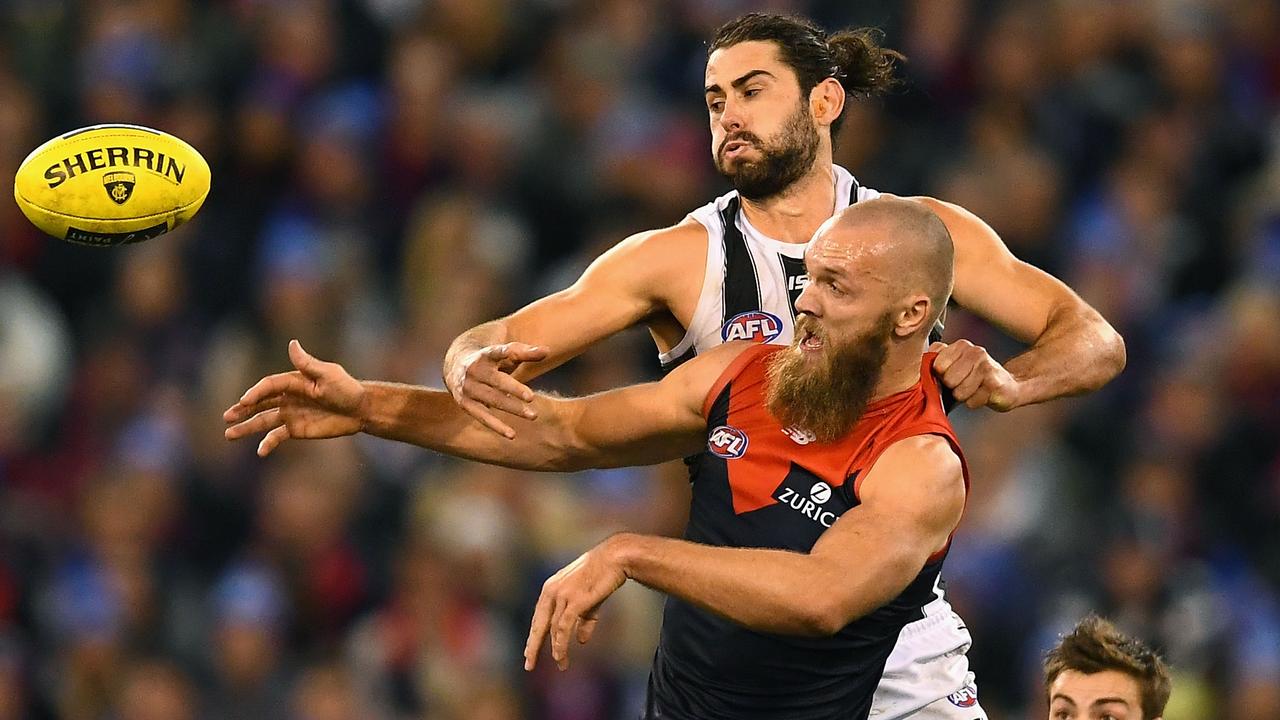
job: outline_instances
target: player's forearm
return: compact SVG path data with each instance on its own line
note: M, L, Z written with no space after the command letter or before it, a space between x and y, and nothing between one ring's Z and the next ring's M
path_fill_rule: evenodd
M565 425L556 416L556 407L544 403L538 407L543 418L537 423L523 422L516 437L509 440L482 427L458 406L447 391L394 383L363 382L368 392L367 408L361 419L364 433L407 443L466 459L529 470L568 470L569 457L566 451Z
M1045 330L1030 349L1005 363L1005 367L1019 382L1017 406L1028 405L1063 397L1078 395L1097 390L1119 374L1127 362L1123 338L1094 309L1082 304L1064 307L1054 312Z
M875 590L876 583L849 576L848 569L812 555L779 550L717 547L662 537L622 534L610 539L610 551L629 578L661 592L666 593L759 632L806 636L832 635L853 620L872 611L893 596Z
M466 356L487 347L501 344L507 342L511 339L508 323L505 318L501 318L483 323L468 330L456 337L447 349L444 360L444 372L447 377L452 368Z
M443 375L447 382L453 372L469 356L486 348L512 342L518 342L546 347L543 343L549 342L540 337L543 333L529 331L527 309L513 315L483 323L461 334L452 342L445 355L443 366ZM577 338L566 332L550 345L545 361L519 363L510 374L522 383L527 383L547 373L577 356L590 344L600 339L595 337Z

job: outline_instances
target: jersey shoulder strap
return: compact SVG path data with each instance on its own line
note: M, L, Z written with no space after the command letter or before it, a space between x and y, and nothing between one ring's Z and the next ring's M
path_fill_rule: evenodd
M743 313L761 310L761 301L757 269L746 239L737 222L741 206L740 197L735 193L720 211L723 229L722 240L724 259L723 322L727 323L733 318Z

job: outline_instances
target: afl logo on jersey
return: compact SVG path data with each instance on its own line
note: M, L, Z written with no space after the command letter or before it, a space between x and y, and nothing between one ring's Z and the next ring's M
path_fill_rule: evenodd
M948 695L948 700L954 705L960 708L971 708L977 704L977 689L973 684L969 684L957 691Z
M727 459L735 459L740 458L744 455L748 445L748 436L741 430L726 425L722 425L715 428L710 434L708 440L708 449L716 456Z
M738 340L745 340L763 343L769 342L781 335L783 327L781 320L773 314L761 311L748 311L735 316L725 323L722 329L722 340L726 342Z

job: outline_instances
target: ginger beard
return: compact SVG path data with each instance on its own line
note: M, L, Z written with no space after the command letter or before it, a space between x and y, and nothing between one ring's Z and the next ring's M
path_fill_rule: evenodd
M725 137L716 152L715 163L720 174L729 180L742 197L752 200L759 200L779 195L802 177L811 169L816 159L820 141L816 126L809 114L807 105L801 102L774 138L769 143L762 142L759 137L747 131ZM725 146L732 141L750 142L764 156L759 160L747 160L740 157L726 162L723 156Z
M861 416L879 381L889 346L891 331L890 315L886 313L869 330L843 342L836 343L812 316L803 314L797 319L794 342L786 349L775 353L769 358L767 368L766 408L785 426L812 432L820 442L831 442L848 433ZM805 349L805 343L821 342L821 350Z

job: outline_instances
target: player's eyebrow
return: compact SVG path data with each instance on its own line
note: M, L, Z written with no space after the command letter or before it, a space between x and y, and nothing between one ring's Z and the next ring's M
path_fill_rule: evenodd
M1060 699L1070 704L1074 707L1076 704L1074 700L1070 697L1060 692L1055 694L1050 698L1050 702Z
M1116 697L1107 697L1096 699L1092 704L1093 707L1113 703L1121 704L1128 708L1129 704L1128 701L1122 698Z
M730 84L734 89L739 88L753 78L760 75L764 75L771 78L775 78L774 74L762 69L757 69L749 72L734 80ZM704 94L719 93L724 91L719 84L713 84L705 87Z

